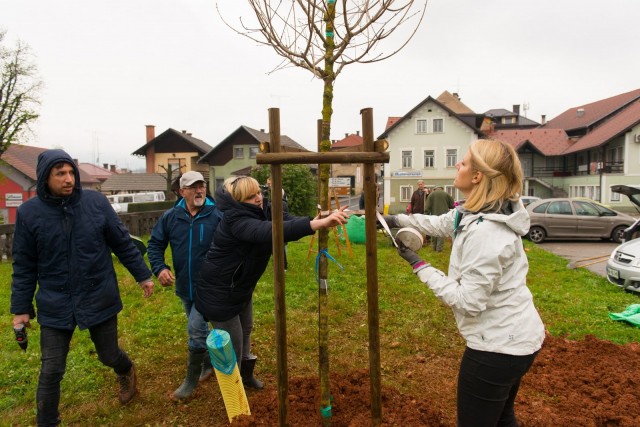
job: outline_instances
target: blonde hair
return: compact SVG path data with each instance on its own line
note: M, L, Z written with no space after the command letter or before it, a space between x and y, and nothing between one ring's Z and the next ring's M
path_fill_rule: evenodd
M499 210L505 201L518 201L523 185L523 174L521 165L518 155L512 146L499 140L481 139L473 143L469 149L471 160L471 170L483 173L483 178L472 190L464 205L465 209L474 212Z
M254 195L261 190L260 189L258 181L249 176L235 176L226 179L224 183L224 188L232 197L234 199L241 202Z

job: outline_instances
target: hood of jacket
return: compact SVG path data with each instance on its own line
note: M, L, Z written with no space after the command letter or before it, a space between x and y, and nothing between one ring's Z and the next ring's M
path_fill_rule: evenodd
M52 149L40 153L38 157L36 170L37 178L37 194L40 199L48 203L59 204L65 201L72 202L80 198L81 191L80 174L79 169L69 154L62 150L58 149ZM75 183L74 190L71 196L67 198L63 198L52 195L49 190L47 183L50 172L53 166L61 162L67 163L72 166L75 176Z
M240 202L234 199L230 193L222 185L216 190L214 198L217 208L225 214L230 220L234 220L234 213L241 213L242 217L248 212L257 218L264 219L266 218L264 210L258 206L253 204Z
M457 207L458 213L464 215L459 225L465 226L474 221L481 221L488 220L496 222L503 223L517 234L524 237L528 232L530 227L530 218L528 213L521 202L516 202L510 202L506 204L497 212L472 212L465 209L463 204Z

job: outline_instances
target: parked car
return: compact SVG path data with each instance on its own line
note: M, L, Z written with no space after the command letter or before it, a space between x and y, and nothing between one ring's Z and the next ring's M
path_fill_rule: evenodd
M522 202L525 207L529 205L531 203L540 200L540 197L530 196L521 196L521 198L520 198Z
M527 206L531 221L528 238L537 244L548 238L600 238L604 240L610 239L617 243L622 243L625 229L635 222L635 218L620 212L609 209L595 202L582 199L562 198L554 198L550 199L542 199Z
M635 205L636 209L640 214L640 185L616 185L611 187L611 191L617 193L622 194L627 196L631 202ZM624 236L625 241L631 240L640 237L640 218L638 218L632 226L627 229Z
M606 269L607 277L610 282L627 290L640 293L640 239L635 239L626 242L616 248L612 253L607 263Z
M614 249L607 263L606 270L608 281L629 291L640 292L640 238L640 219L637 219L634 224L626 229L624 235L625 243ZM634 205L640 208L640 185L616 185L611 188L611 191L626 195Z

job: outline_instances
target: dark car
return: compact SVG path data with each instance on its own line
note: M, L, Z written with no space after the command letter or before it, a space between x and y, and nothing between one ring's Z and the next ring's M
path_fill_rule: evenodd
M561 198L542 199L527 206L531 221L528 238L537 244L548 238L598 238L606 240L610 239L617 243L623 242L625 230L635 222L635 218L620 212L612 210L596 202L583 199Z

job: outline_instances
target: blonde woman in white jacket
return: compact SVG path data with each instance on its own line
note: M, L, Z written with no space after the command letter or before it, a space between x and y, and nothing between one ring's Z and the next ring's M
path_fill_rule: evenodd
M529 216L519 199L523 181L521 165L514 149L507 144L494 140L477 140L470 148L460 163L456 164L457 172L454 184L465 196L465 204L440 216L420 215L401 215L386 217L392 227L412 227L427 235L453 238L448 275L422 260L418 254L403 246L397 252L411 264L418 278L430 288L439 299L452 308L460 334L465 338L467 345L462 359L458 378L457 403L458 426L518 426L513 407L521 379L531 366L543 342L545 334L543 323L533 303L532 295L526 285L528 263L521 239L529 230Z

